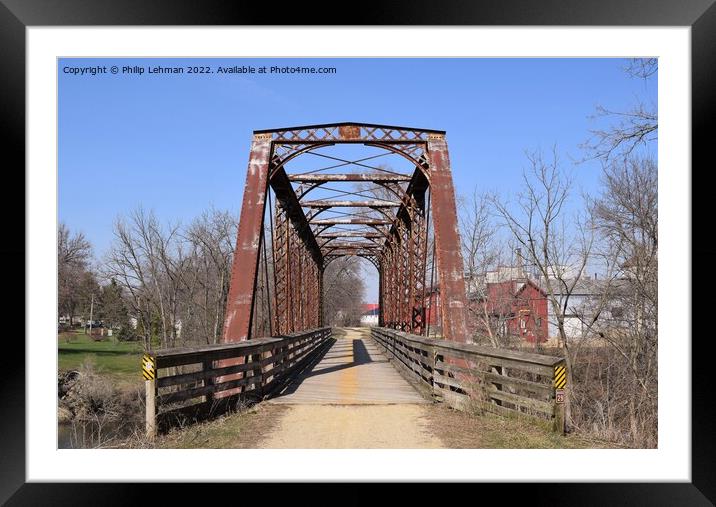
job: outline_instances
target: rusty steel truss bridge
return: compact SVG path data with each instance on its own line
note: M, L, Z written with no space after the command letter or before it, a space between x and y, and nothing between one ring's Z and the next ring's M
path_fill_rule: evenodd
M271 315L268 337L322 327L323 292L322 283L324 269L338 257L356 256L366 259L377 269L379 277L379 322L381 326L425 336L428 327L426 306L430 282L439 280L441 329L444 339L462 342L467 340L463 270L454 191L445 131L358 123L338 123L254 131L251 147L223 334L223 342L239 342L252 338L257 305L257 281L262 274L259 251L268 244L266 235L271 234L272 278L264 268ZM328 149L342 147L354 157L336 155ZM390 165L380 164L380 159L391 160Z

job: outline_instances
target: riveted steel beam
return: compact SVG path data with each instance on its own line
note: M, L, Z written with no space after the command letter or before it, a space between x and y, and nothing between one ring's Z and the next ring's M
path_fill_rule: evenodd
M322 248L326 251L331 249L342 248L355 248L378 249L383 247L375 243L363 242L331 242Z
M299 237L313 257L316 264L320 266L323 262L321 256L320 249L307 219L301 207L301 205L283 168L279 168L274 171L270 181L271 186L276 196L277 202L285 211Z
M271 145L271 137L265 134L256 134L252 141L240 218L240 222L234 254L229 294L227 299L222 342L237 342L249 339L254 306L256 282L258 271L260 240L264 217Z
M288 174L289 178L291 182L312 183L341 182L366 182L395 183L408 182L412 179L411 175L405 175L401 176L393 174L369 173L352 173L350 174Z
M461 342L469 341L466 318L466 298L464 276L464 269L458 225L456 203L447 144L444 135L431 134L428 143L428 156L430 167L430 178L432 209L432 217L434 228L436 257L440 288L440 300L443 329L443 335L446 339Z
M364 231L352 232L344 231L342 232L322 232L317 235L318 238L383 238L384 235L376 232L372 232Z
M331 218L329 219L319 219L311 222L312 225L324 226L343 225L389 225L393 223L390 220L376 219L350 218L342 219L335 219Z
M342 201L338 200L315 200L313 201L305 201L301 202L301 206L305 207L314 208L345 207L356 207L379 208L399 207L402 203L391 201L379 200L357 201L346 200Z

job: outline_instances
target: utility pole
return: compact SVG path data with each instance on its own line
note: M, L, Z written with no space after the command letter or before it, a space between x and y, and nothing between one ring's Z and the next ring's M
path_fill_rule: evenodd
M90 337L92 336L91 333L92 333L93 313L93 302L94 294L91 294L91 299L90 316L89 333Z

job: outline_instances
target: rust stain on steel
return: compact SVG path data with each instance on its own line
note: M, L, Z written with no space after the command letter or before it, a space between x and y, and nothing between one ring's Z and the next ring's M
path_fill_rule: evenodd
M222 343L245 341L249 338L256 278L258 268L260 235L263 222L271 143L270 136L254 135L251 147L236 245L233 262L229 293L226 308Z
M454 188L451 173L447 144L443 136L431 134L428 141L428 154L431 174L432 216L434 226L435 244L441 296L441 309L443 325L443 334L445 339L460 342L469 342L466 319L466 300L464 276L464 268L460 245Z

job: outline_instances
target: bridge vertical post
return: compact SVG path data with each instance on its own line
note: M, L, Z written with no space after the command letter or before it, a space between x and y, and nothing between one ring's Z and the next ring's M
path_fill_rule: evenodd
M259 264L260 239L263 226L268 180L268 176L271 147L271 134L255 134L252 141L236 245L234 255L229 294L227 301L222 341L226 343L243 341L250 338L252 316L254 307L255 289Z
M156 392L156 379L152 379L150 380L145 380L145 405L146 435L149 440L154 440L157 434L156 411L157 407Z
M378 326L382 327L385 326L384 311L384 281L383 276L384 262L381 261L381 266L378 272L379 281L378 282L379 289L378 296L378 306L379 304L378 313Z
M470 342L466 319L467 303L464 278L464 269L458 225L456 203L447 145L444 134L430 134L428 138L428 152L430 172L432 218L434 226L435 247L440 289L440 300L442 323L442 334L445 339L460 342Z

